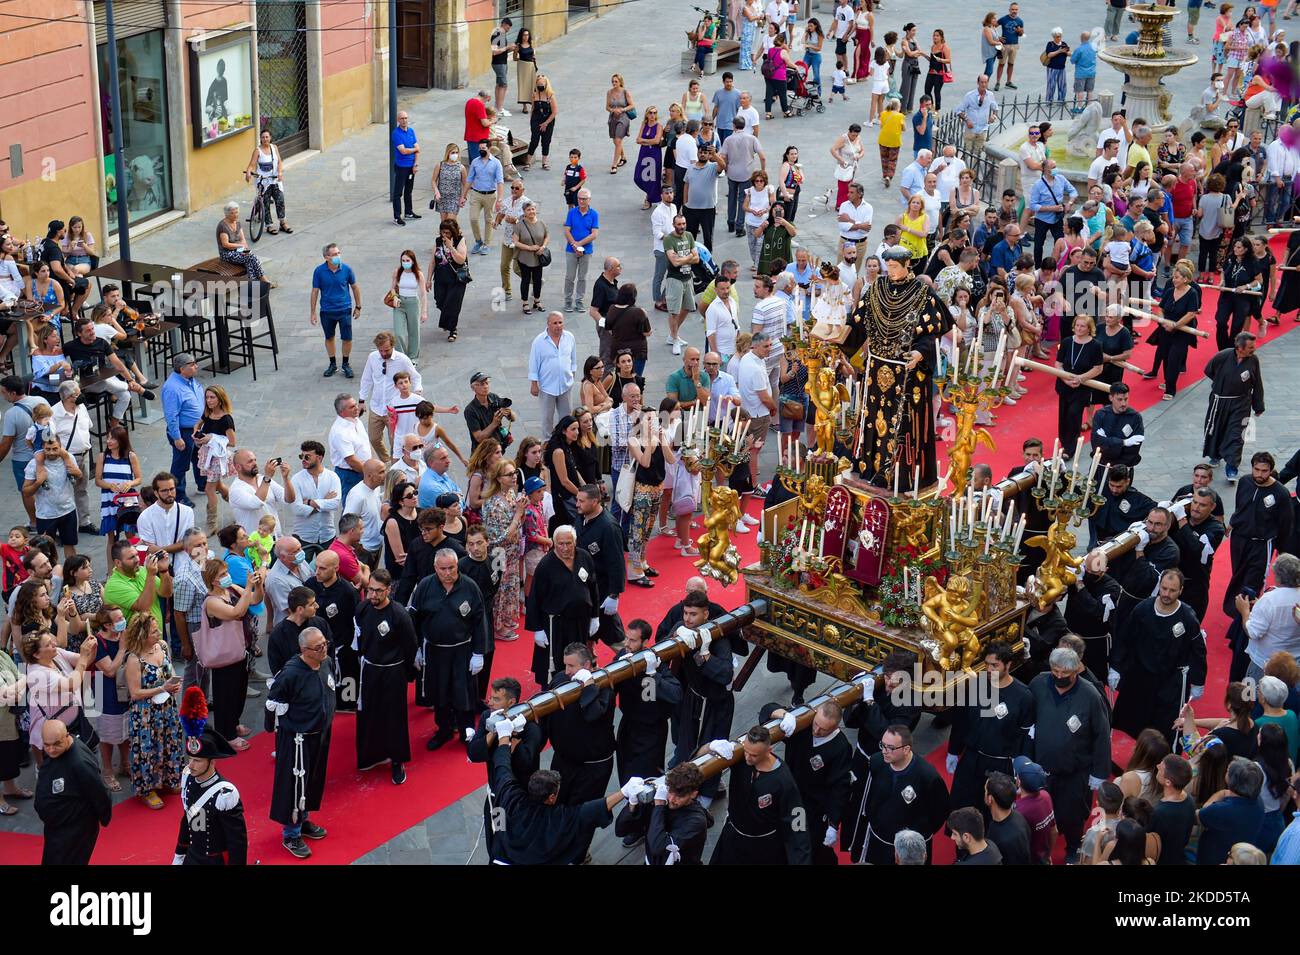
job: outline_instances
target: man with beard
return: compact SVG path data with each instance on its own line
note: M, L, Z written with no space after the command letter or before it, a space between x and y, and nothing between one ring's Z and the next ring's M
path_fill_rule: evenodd
M552 745L553 753L550 768L561 775L559 803L563 805L579 805L597 797L605 791L613 766L616 743L613 730L614 694L612 689L591 683L591 672L595 667L595 656L584 643L573 643L564 648L562 673L557 673L548 687L553 690L574 681L584 685L577 703L557 710L541 719L542 733Z
M589 554L577 547L577 533L571 525L560 525L552 535L553 550L541 559L533 576L531 588L525 600L525 628L534 632L532 671L539 685L549 685L552 672L562 668L562 650L572 643L578 642L589 645L600 626L600 606L596 568Z
M1105 553L1099 549L1089 553L1085 559L1082 574L1068 592L1064 615L1066 627L1081 638L1085 646L1083 662L1089 671L1100 680L1106 676L1112 638L1117 621L1122 592L1121 584L1108 573L1109 563Z
M1109 470L1105 486L1101 491L1104 502L1089 520L1090 538L1089 547L1093 548L1128 529L1134 522L1143 521L1157 502L1132 487L1132 474L1128 466L1116 465Z
M1184 577L1182 600L1192 608L1199 620L1204 620L1208 609L1210 581L1215 554L1225 535L1224 525L1213 515L1218 496L1205 486L1193 489L1190 501L1174 505L1172 510L1180 525L1170 534L1179 550L1178 566Z
M381 567L372 573L366 589L368 599L357 610L355 648L360 657L360 686L358 691L356 737L358 770L366 770L387 761L391 764L391 779L395 786L407 781L403 763L410 761L410 737L407 716L407 683L414 670L416 647L415 630L407 610L390 599L392 582L391 575Z
M645 650L646 670L639 679L625 680L616 687L619 709L622 715L617 734L617 769L620 786L636 776L648 779L663 775L670 719L682 700L682 686L669 666L661 666L649 643L650 623L638 618L627 625L624 648L617 660L631 659Z
M797 784L787 764L775 756L769 730L761 725L750 728L743 742L743 760L731 768L727 818L710 860L710 865L808 865L811 860L809 842L805 824L807 818ZM714 739L708 746L709 751L725 759L733 758L736 744L729 739Z
M699 791L704 782L703 774L692 761L678 765L654 781L653 799L645 800L648 792L644 790L631 799L615 821L615 834L623 837L626 846L630 837L637 841L645 837L645 863L654 866L679 865L701 865L709 827L713 823L707 811L698 801Z
M484 605L477 584L459 573L457 552L445 547L435 554L435 574L424 579L417 586L408 606L419 637L419 647L415 662L420 674L417 679L416 703L434 709L437 731L425 745L429 751L436 751L459 732L464 740L464 731L473 724L474 699L471 689L472 678L483 669L485 638Z
M1230 549L1232 573L1225 592L1223 608L1228 617L1236 618L1235 600L1245 587L1252 588L1257 596L1261 591L1276 548L1281 543L1290 541L1293 515L1289 492L1273 475L1276 461L1269 452L1257 452L1251 459L1252 477L1237 486L1234 512L1230 520Z
M726 738L730 733L734 710L734 697L730 687L734 674L730 637L722 636L711 639L695 630L708 622L710 606L706 595L691 591L684 599L682 624L674 635L684 641L692 652L678 659L676 670L684 690L676 716L675 752L670 765L687 762L695 756L699 747L709 740ZM719 790L719 781L716 777L705 782L700 798L706 810Z
M1010 646L1001 642L992 642L985 651L986 673L993 692L991 706L982 700L970 701L957 711L949 738L946 768L952 779L951 803L953 808L984 807L984 780L993 772L1013 773L1013 758L1024 753L1029 742L1028 734L1035 721L1034 702L1026 686L1010 674L1015 655Z
M461 574L472 580L479 588L485 608L491 608L500 585L501 568L490 560L486 530L482 524L468 526L466 533L466 556L460 558L458 566ZM484 612L484 666L475 679L475 701L486 700L491 682L491 672L495 649L495 635L490 613Z
M655 632L655 641L660 642L672 636L683 621L684 600L673 605L662 619ZM705 577L693 576L686 580L684 587L686 595L696 592L704 595L708 602L708 619L715 619L722 616L728 612L724 607L708 598L709 588ZM739 646L747 650L749 646L743 641L738 641Z
M1213 516L1222 523L1225 517L1225 513L1221 497L1213 488L1214 470L1211 466L1202 462L1197 464L1193 467L1191 483L1181 486L1172 496L1171 500L1175 502L1181 501L1193 495L1196 490L1203 488L1210 491L1214 499Z
M1256 354L1256 336L1248 332L1242 332L1235 336L1234 348L1222 350L1210 359L1204 370L1204 376L1210 380L1212 389L1204 427L1205 439L1202 453L1214 467L1222 460L1226 463L1226 476L1229 483L1236 483L1244 442L1244 429L1252 414L1261 415L1265 412L1262 372Z
M485 845L489 860L495 860L494 841L501 820L492 810L499 801L499 794L493 787L493 756L503 741L497 734L495 728L499 723L505 723L504 713L519 702L522 690L519 681L511 677L502 677L492 681L489 707L480 714L476 732L467 745L467 755L470 762L488 764L488 789L483 808ZM540 754L546 743L540 725L521 716L510 721L510 736L503 740L511 752L510 761L515 782L524 787L540 766Z
M576 496L578 518L576 522L577 546L588 553L595 567L597 580L597 594L600 601L600 625L596 636L608 646L617 647L624 639L623 629L618 613L620 595L626 588L626 566L624 558L622 533L617 524L603 506L600 485L587 484L580 487Z
M1117 556L1109 561L1112 574L1123 581L1157 578L1162 571L1178 566L1180 558L1178 546L1169 536L1173 523L1173 516L1169 509L1163 506L1156 506L1149 511L1143 520L1130 525L1129 530L1137 532L1138 542L1135 548L1126 554ZM1143 564L1150 569L1144 574L1134 572L1134 568ZM1143 597L1150 595L1148 591Z
M1135 738L1147 727L1158 728L1172 744L1174 733L1173 725L1189 693L1192 701L1201 697L1206 677L1206 648L1199 621L1192 608L1180 600L1183 584L1182 572L1172 568L1161 575L1158 595L1143 601L1131 612L1117 633L1109 677L1110 689L1120 691L1113 714L1112 725Z
M318 554L315 575L305 583L316 595L317 614L326 621L332 656L338 673L336 709L342 712L356 712L356 693L360 675L358 658L353 646L355 612L360 599L357 589L339 574L340 558L336 551L328 549ZM272 660L272 673L277 672Z
M843 710L834 700L827 700L816 709L811 726L805 731L795 731L795 716L783 708L769 703L760 713L760 720L781 719L785 745L785 758L798 787L807 820L805 830L808 838L812 863L818 865L838 865L838 860L834 848L851 787L852 747L842 730Z
M447 536L443 531L446 521L446 512L443 508L430 507L421 510L417 517L418 536L410 542L401 575L394 592L394 599L403 603L409 600L417 585L423 580L434 573L434 558L437 551L444 548L451 548L460 558L466 554L460 542Z
M949 793L938 771L913 752L911 730L906 725L896 724L885 728L877 751L870 759L863 783L861 799L850 802L849 811L855 817L852 830L846 829L843 848L851 854L854 862L890 866L895 863L894 837L900 830L910 829L924 836L929 850L934 833L941 828L950 811Z

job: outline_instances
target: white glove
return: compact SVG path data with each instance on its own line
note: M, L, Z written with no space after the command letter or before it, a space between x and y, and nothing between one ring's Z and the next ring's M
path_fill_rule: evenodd
M467 744L473 740L477 736L476 730L472 727L467 727L465 730L465 743Z
M1108 670L1108 676L1107 681L1108 685L1112 691L1117 691L1121 680L1121 674L1112 668Z
M512 720L498 720L492 725L492 729L496 734L500 741L508 740L514 733L514 726Z
M1031 740L1035 738L1036 728L1036 723L1029 728L1028 732L1028 736Z
M644 675L649 676L654 676L657 671L659 663L659 659L656 653L652 650L646 650L644 657L646 664Z
M852 682L859 683L863 686L863 691L862 702L869 702L873 699L874 693L874 677L867 673L863 673L854 677Z
M621 787L621 791L625 799L629 802L633 802L638 794L645 786L645 782L643 778L638 776L633 776Z
M1143 526L1142 528L1137 530L1138 544L1136 549L1140 552L1145 550L1150 541L1150 535Z
M601 606L602 613L607 614L614 614L618 612L619 602L618 597L612 595L605 598Z
M1187 502L1181 502L1178 504L1173 506L1169 509L1175 520L1181 521L1187 517Z
M1122 442L1125 447L1131 447L1140 446L1144 441L1144 435L1134 435L1127 438Z
M685 643L688 649L694 649L699 646L699 635L692 629L685 626L679 626L674 635Z
M703 654L708 654L712 639L710 631L703 630L699 632L700 639L699 652Z
M1096 428L1093 433L1097 437L1106 437L1105 429Z
M470 661L469 668L471 675L477 675L482 671L484 664L484 658L482 654L473 654Z
M668 797L668 786L665 777L661 776L655 782L655 793L654 797L656 801L667 801Z
M780 724L780 728L785 737L791 737L797 730L797 720L793 713L786 712L782 718Z
M945 761L946 771L950 776L954 774L959 762L959 757L956 755L948 754Z
M418 669L423 669L424 661L424 656L422 646L417 652L415 656L415 667ZM269 682L268 687L269 689Z
M730 740L726 739L712 740L708 745L708 751L724 759L730 760L735 754L736 744Z
M732 653L732 659L733 671L738 674L746 662L744 657L742 657L738 654Z
M1204 686L1191 686L1190 699L1192 701L1198 700L1203 696L1204 690Z
M543 630L536 631L534 636L535 644L539 647L545 648L549 646L549 641L546 632Z
M175 853L171 865L182 865L185 858L185 854Z
M838 836L837 828L833 826L828 826L823 842L823 846L830 847L834 845Z
M1089 788L1096 791L1105 780L1101 778L1090 775L1088 781Z
M591 619L589 626L589 636L594 636L598 631L600 627L600 622L598 617Z
M1130 524L1127 530L1130 532L1141 532L1145 527L1145 523L1142 521L1135 521Z
M528 722L527 718L521 714L513 718L512 722L514 733L515 735L519 735L524 729Z
M580 683L585 684L591 680L592 676L591 672L585 668L581 668L572 675L571 679Z

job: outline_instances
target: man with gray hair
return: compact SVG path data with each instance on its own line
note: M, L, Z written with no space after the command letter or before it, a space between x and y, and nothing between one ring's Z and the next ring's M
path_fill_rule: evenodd
M340 393L334 400L335 420L331 426L328 437L330 464L338 478L340 486L340 508L349 491L361 480L363 465L373 454L366 428L360 419L361 407L358 401L349 393Z
M1276 586L1262 595L1252 603L1243 595L1238 595L1236 605L1249 641L1245 650L1250 662L1246 672L1246 677L1257 681L1262 677L1267 660L1275 653L1284 652L1300 659L1300 626L1293 611L1300 602L1300 558L1286 553L1279 555L1273 566L1273 573Z
M628 440L632 430L640 420L642 405L642 395L640 387L634 382L623 386L621 394L622 402L613 408L610 415L609 438L611 453L611 474L613 486L610 498L612 515L626 536L631 515L623 511L617 501L617 483L622 469L629 459Z
M1065 840L1067 865L1077 862L1085 824L1091 807L1092 793L1109 776L1111 761L1109 716L1102 696L1086 682L1079 679L1081 662L1075 650L1057 646L1049 656L1050 672L1041 673L1030 682L1029 688L1034 700L1037 722L1030 732L1032 758L1049 774L1047 788L1053 800L1058 828Z
M738 370L737 387L741 402L741 410L752 423L750 434L752 443L749 455L750 474L755 493L762 497L767 491L760 483L760 457L770 426L776 419L778 408L775 400L768 363L773 346L772 341L764 331L753 335L750 350L742 357Z
M918 832L907 828L896 833L894 838L895 860L895 865L923 866L927 864L927 844L925 838Z
M529 355L528 374L531 395L539 399L542 431L549 436L558 418L569 415L571 404L571 391L577 374L576 337L564 328L564 313L559 310L548 313L546 328L533 339Z
M1226 775L1226 787L1210 797L1198 813L1201 831L1197 847L1196 862L1198 866L1223 864L1233 846L1239 843L1254 844L1265 814L1259 798L1265 780L1263 771L1257 763L1237 755L1229 764Z
M418 506L422 509L436 506L437 499L444 494L453 493L463 497L463 493L449 474L450 455L447 449L439 441L424 445L423 457L426 468L420 478L418 486Z
M600 626L601 603L596 565L590 554L577 546L577 531L568 524L557 527L552 534L553 548L538 564L525 603L525 628L533 632L535 645L532 660L532 671L540 687L549 686L553 671L562 669L564 648L576 642L592 644Z
M296 587L305 585L311 574L307 555L298 540L291 536L282 536L276 540L273 546L275 560L264 583L267 611L266 629L269 633L283 617L286 611L289 592Z

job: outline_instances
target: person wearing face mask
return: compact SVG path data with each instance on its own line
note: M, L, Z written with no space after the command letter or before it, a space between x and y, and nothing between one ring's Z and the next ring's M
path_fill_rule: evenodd
M245 642L245 620L252 606L262 601L264 572L256 571L247 577L247 587L236 587L225 560L209 559L202 566L207 595L203 602L199 631L194 635L196 654L201 664L209 670L212 680L212 700L215 711L214 726L238 752L248 749L249 743L243 738L252 732L239 723L247 693L251 659Z
M501 162L494 156L490 155L488 141L478 143L477 154L470 163L466 181L468 196L470 223L475 241L470 254L488 254L492 219L495 212L502 204L504 192L504 172Z
M428 321L427 292L416 254L408 249L402 251L398 266L394 273L390 290L391 300L387 295L384 301L392 307L394 333L396 340L396 351L407 356L413 361L418 361L420 350L420 326Z
M1049 657L1050 671L1038 675L1028 684L1035 704L1036 722L1029 734L1032 741L1027 754L1048 773L1047 790L1052 797L1058 829L1064 838L1067 864L1077 863L1084 827L1092 804L1092 794L1108 777L1111 765L1110 724L1105 703L1100 693L1079 677L1081 662L1076 651L1058 646Z
M530 139L527 155L522 168L525 172L531 169L533 157L540 144L542 154L542 170L550 170L549 156L555 121L558 111L555 93L546 74L537 73L531 100L530 124Z
M282 536L276 540L273 546L274 561L265 581L267 613L267 630L273 628L285 614L288 593L295 587L304 585L312 573L307 555L299 541L292 536Z
M121 792L121 787L113 767L113 756L115 747L119 752L120 774L129 775L130 746L127 734L127 715L129 704L127 697L125 666L126 650L122 639L127 623L126 617L118 607L102 606L89 620L90 630L96 641L96 654L92 665L103 675L102 690L98 691L99 701L99 714L94 720L94 726L99 739L99 753L104 783L111 792Z
M465 181L466 166L461 163L461 146L452 142L445 147L444 158L435 168L432 185L434 196L430 208L438 211L443 222L456 219L466 200L467 186Z
M785 738L785 760L795 778L808 819L806 829L810 844L812 863L819 865L838 865L834 849L839 827L851 788L853 750L842 730L843 709L834 700L828 700L816 708L812 724L807 730L788 733ZM783 729L794 722L794 714L774 704L769 704L760 711L760 723L773 719L781 719Z
M183 538L182 560L178 555L173 580L173 624L181 649L181 657L186 663L182 687L199 686L206 695L210 695L210 683L206 669L201 665L196 655L193 640L201 628L204 602L209 591L201 573L204 565L215 556L208 544L207 535L200 528L191 528Z

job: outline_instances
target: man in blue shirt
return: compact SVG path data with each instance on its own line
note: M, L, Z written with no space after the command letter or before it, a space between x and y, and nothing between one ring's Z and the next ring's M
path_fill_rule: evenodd
M1019 247L1021 236L1020 227L1015 223L1011 223L1006 228L1003 234L1003 239L994 246L990 259L991 278L995 276L1009 283L1009 277L1014 274L1015 263L1019 256Z
M734 75L729 71L722 74L723 87L714 93L712 99L712 117L720 143L724 143L733 131L733 121L740 107L741 92L734 88Z
M451 493L463 498L461 490L449 474L450 454L441 442L427 444L423 454L427 468L421 476L418 487L418 506L422 509L436 506L438 499L441 495Z
M397 113L397 127L391 132L391 142L394 148L391 197L395 224L405 226L403 215L403 203L406 219L420 219L420 215L414 212L412 202L412 192L415 172L417 168L419 148L414 130L409 127L408 114L404 111Z
M1198 812L1198 820L1203 828L1197 844L1196 865L1223 865L1232 846L1239 842L1252 842L1258 834L1264 813L1258 799L1264 783L1264 775L1258 764L1242 757L1234 757L1227 769L1226 788L1213 795Z
M1048 157L1043 163L1043 174L1030 191L1028 206L1034 221L1034 263L1041 262L1043 238L1049 234L1056 238L1063 237L1063 222L1078 192L1064 176L1056 173L1056 162Z
M176 499L185 506L194 507L186 493L186 470L192 468L198 492L205 492L206 480L200 470L193 432L204 411L204 389L196 380L198 366L193 356L183 352L173 358L174 371L160 390L167 437L173 448L170 472L176 480Z
M923 95L920 100L918 111L911 118L913 130L913 150L914 158L923 150L934 152L933 137L935 122L935 116L931 96Z
M558 418L569 415L571 406L571 390L577 373L576 340L572 333L564 329L564 318L562 312L554 311L547 316L547 328L534 339L530 351L528 373L531 394L540 400L543 433L550 435Z
M988 89L989 77L981 73L977 78L977 88L967 93L963 98L956 114L963 119L965 125L964 144L967 150L979 156L983 150L990 124L995 120L998 112L998 105L996 99Z
M1017 89L1012 80L1014 67L1020 39L1024 32L1024 22L1019 15L1019 4L1011 3L1007 14L996 21L1000 28L1003 47L998 61L995 79L995 91L1001 89L1003 66L1006 66L1006 88L1013 90Z
M564 309L571 312L582 312L585 308L583 301L586 289L586 277L589 263L595 252L594 241L599 232L599 217L597 211L590 207L590 191L584 188L579 190L577 206L569 209L563 227L566 241L565 252Z
M325 261L313 271L310 307L310 323L315 326L320 321L325 338L325 346L329 362L323 377L332 377L336 371L336 363L334 337L337 329L342 340L342 368L344 376L349 379L355 377L349 362L352 343L352 322L361 312L361 294L353 272L349 266L343 263L337 243L329 243L321 250Z
M478 144L477 153L470 163L467 179L468 195L468 212L475 241L470 254L488 254L489 248L486 239L491 235L491 223L502 203L504 178L501 162L489 152L487 140Z
M1085 31L1081 35L1079 44L1070 55L1070 62L1075 68L1073 107L1074 112L1080 111L1090 98L1095 84L1097 57L1097 52L1091 41L1090 33ZM1082 104L1079 97L1082 92Z

